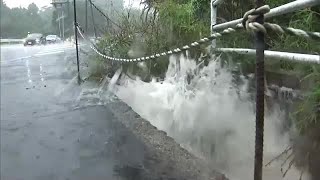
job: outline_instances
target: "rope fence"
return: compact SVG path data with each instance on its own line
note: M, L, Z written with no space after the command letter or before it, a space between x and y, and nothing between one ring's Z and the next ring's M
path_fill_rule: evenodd
M114 61L129 62L137 62L141 61L152 60L163 56L167 56L180 53L199 46L206 43L210 42L225 35L237 32L237 31L245 29L250 32L262 32L265 34L269 32L284 34L301 37L314 40L320 40L320 32L311 32L300 29L289 27L284 27L277 24L271 23L265 23L261 24L254 22L257 15L261 13L265 15L265 17L272 17L276 15L280 15L283 13L287 13L304 8L320 4L320 1L316 0L298 0L270 10L269 6L265 5L259 8L250 10L244 14L243 18L233 21L218 25L212 27L213 30L221 29L221 27L227 27L220 32L216 32L212 33L209 37L203 38L188 45L187 45L167 51L153 54L153 55L136 58L122 58L112 57L105 54L100 51L96 46L96 45L89 40L88 39L79 24L77 24L77 28L80 35L88 42L90 42L90 47L100 56L106 59ZM295 53L289 54L281 54L287 52L282 52L272 51L276 53L273 57L278 57L286 59L295 61L306 62L299 54ZM109 20L112 20L106 15L90 0L89 0L90 4ZM314 57L316 56L310 55L311 59L307 58L307 62L314 62L318 63L319 60ZM238 52L244 54L253 54L251 53L243 53L243 51L235 50L232 52ZM111 21L114 24L118 26L119 25ZM226 50L225 52L230 52L230 48L228 51ZM234 28L229 27L234 25ZM213 49L214 52L218 50Z
M84 34L84 32L81 27L77 24L78 31L82 38L91 44L90 46L97 54L106 59L115 61L132 62L150 60L158 58L162 56L166 56L180 53L199 46L206 43L210 42L215 39L222 37L223 35L227 35L238 31L244 28L243 24L239 24L234 28L229 28L222 30L224 31L214 33L210 36L206 38L203 38L188 45L178 48L174 49L164 52L158 53L148 56L137 58L118 58L109 56L99 51L95 46ZM287 34L306 38L316 40L320 40L320 32L313 32L305 31L300 29L290 28L283 27L276 24L266 23L261 26L257 26L260 28L263 27L262 31L266 32L269 31L273 31L279 33ZM278 52L276 56L289 60L299 61L300 57L296 58L295 54L290 54L294 56L279 55L283 52ZM251 31L258 31L257 27L248 25ZM312 56L314 58L308 62L314 62L314 61L318 62L318 60ZM241 52L236 50L233 52ZM272 52L277 52L276 50ZM305 60L301 60L302 62ZM252 53L247 53L250 54Z
M179 48L173 49L165 52L159 53L157 53L153 55L137 58L117 58L106 55L100 52L95 46L84 34L81 27L78 24L77 28L79 33L82 37L84 39L89 42L90 42L91 45L90 46L97 54L107 59L116 61L131 62L141 61L150 60L158 58L162 56L166 56L174 54L177 54L195 47L197 47L205 43L207 43L214 39L215 39L222 36L222 35L229 34L235 30L231 29L227 29L219 33L215 33L213 34L209 37L200 39L200 40L184 46Z

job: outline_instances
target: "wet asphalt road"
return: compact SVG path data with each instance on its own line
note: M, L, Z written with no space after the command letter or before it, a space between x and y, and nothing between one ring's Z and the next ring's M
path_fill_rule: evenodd
M118 100L102 105L95 105L97 97L93 98L93 104L88 104L85 96L90 97L90 91L86 92L75 82L74 47L67 44L57 46L25 47L19 45L1 46L1 180L168 180L178 180L183 179L198 180L225 180L224 176L213 169L185 150L164 132L159 131L147 121L143 119L124 103Z
M74 51L70 45L35 47L25 47L18 45L1 47L1 180L97 180L128 179L137 179L138 173L136 169L140 167L144 158L144 144L140 141L118 122L111 111L106 106L100 106L73 108L73 100L57 96L56 92L74 77L65 73L65 57Z

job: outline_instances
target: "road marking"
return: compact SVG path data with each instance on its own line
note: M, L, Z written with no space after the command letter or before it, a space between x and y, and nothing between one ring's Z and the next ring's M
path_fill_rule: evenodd
M18 61L19 60L31 58L33 56L23 56L25 57L21 57L13 59L1 61L2 62L7 62Z
M43 46L45 47L42 51L38 52L35 54L27 56L16 58L8 60L1 61L1 64L6 63L12 62L16 61L30 58L34 57L38 57L48 55L58 54L63 53L67 51L73 50L76 47L72 44L68 44L68 45L56 47L50 49L50 46ZM27 53L29 48L21 46L23 49L25 53ZM40 47L36 47L36 49L40 49ZM79 47L81 46L83 45L79 45ZM15 48L17 47L12 47Z
M0 49L12 49L21 48L22 50L23 46L12 46L14 45L11 46L7 45L9 46L0 46Z
M49 52L39 53L35 54L34 57L41 56L49 55L63 53L66 51L52 51L54 52Z
M27 67L27 73L28 81L31 85L32 81L33 83L32 79L31 68L30 70L29 60L27 59L25 63L26 69Z
M71 46L63 46L61 47L62 46L58 47L51 48L48 50L58 50L63 49L74 48Z

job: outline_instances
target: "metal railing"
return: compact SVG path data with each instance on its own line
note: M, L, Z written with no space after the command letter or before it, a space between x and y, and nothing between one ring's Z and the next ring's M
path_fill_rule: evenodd
M292 2L291 2L275 8L271 9L270 12L265 14L264 18L267 19L299 10L306 8L315 6L320 4L320 0L297 0ZM242 26L243 17L235 20L220 24L216 24L217 13L218 5L224 0L211 0L211 32L213 33L216 31L222 30L228 28L239 26ZM310 62L319 63L319 56L315 55L293 53L273 51L271 55L267 50L265 56L269 57L278 58L293 61ZM229 52L233 52L243 54L254 55L254 52L251 50L247 50L235 48L219 48L214 51ZM213 48L216 48L216 42L211 43Z
M272 58L282 59L286 60L290 60L295 62L299 62L312 63L320 64L320 55L302 54L298 53L282 52L276 51L272 51L266 50L265 53L265 57ZM212 51L220 52L231 53L235 53L247 55L255 55L256 51L257 50L252 49L234 48L216 48Z
M281 6L271 9L271 11L269 13L265 14L265 19L285 14L299 10L306 8L315 6L320 4L320 0L297 0ZM230 27L234 27L238 24L241 24L243 19L244 18L240 18L240 19L235 20L220 24L216 25L214 22L216 21L213 21L211 22L212 30L216 31L218 30L225 29ZM215 10L217 10L217 5L214 4L220 4L218 3L212 3L211 6L216 8L212 8L213 12ZM218 1L218 2L223 0L215 0Z

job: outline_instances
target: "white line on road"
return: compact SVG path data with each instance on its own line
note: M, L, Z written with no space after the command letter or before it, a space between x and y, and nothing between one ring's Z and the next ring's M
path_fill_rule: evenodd
M50 52L38 53L34 55L35 57L40 56L50 55L55 54L63 53L66 51L53 51L55 52Z
M20 60L30 58L33 56L23 56L25 57L21 57L13 59L1 61L2 62L8 62Z
M69 49L64 48L60 48L65 50L53 51L46 51L34 54L35 55L31 55L17 58L3 61L1 62L10 62L24 59L28 59L29 58L42 56L49 55L58 54L66 52L66 50L70 50L74 48L67 48Z
M48 55L58 54L66 52L74 49L76 47L72 44L66 44L68 45L56 47L50 48L47 46L45 46L44 50L41 51L36 53L36 54L31 55L17 58L12 59L3 61L1 61L1 64L9 62L11 62L26 59L34 57L38 57ZM28 48L21 46L25 52L26 53L28 52ZM79 47L81 46L83 45L79 45ZM37 49L39 48L41 47L37 47ZM12 48L16 48L16 45L15 47Z

